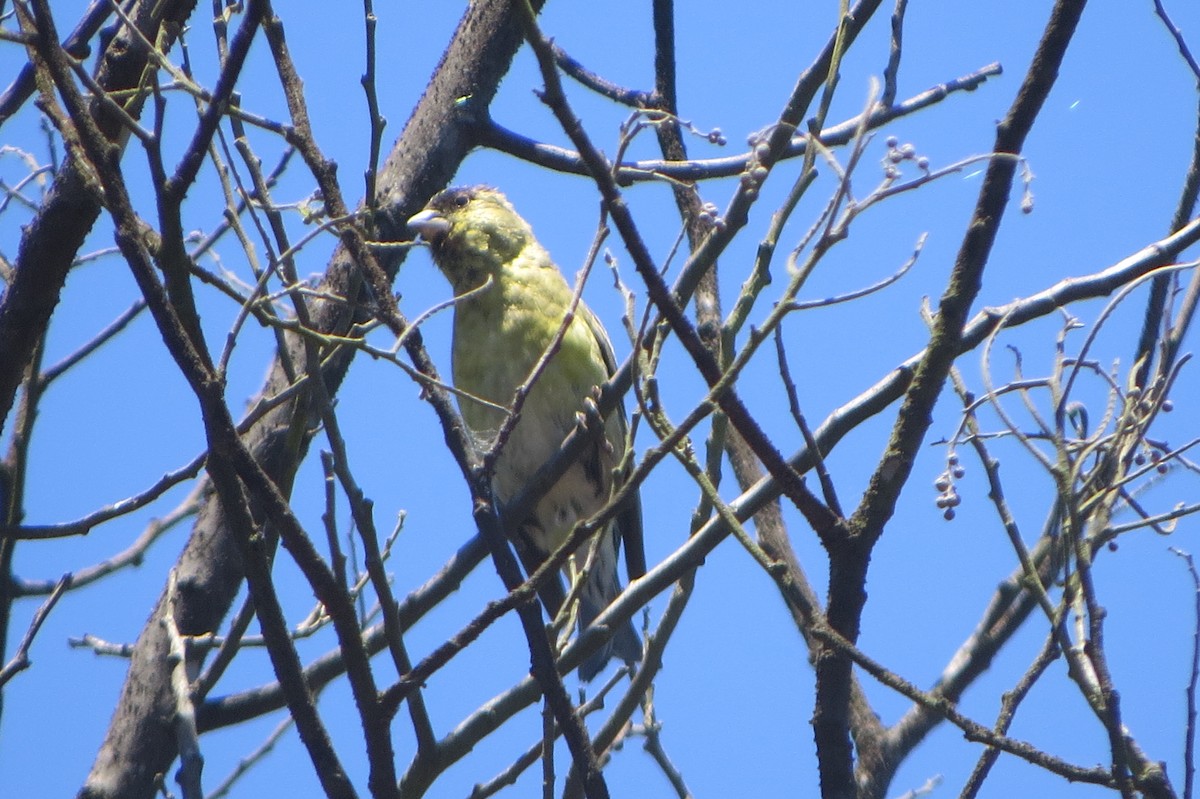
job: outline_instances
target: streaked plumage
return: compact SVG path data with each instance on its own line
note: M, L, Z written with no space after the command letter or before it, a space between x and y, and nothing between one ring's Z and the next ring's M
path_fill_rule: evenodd
M435 261L460 296L492 280L491 286L454 306L453 375L456 388L500 406L510 407L515 393L552 342L569 307L573 291L527 224L499 191L479 186L441 191L408 225L429 242ZM611 376L616 364L607 335L593 313L581 302L558 350L528 394L519 419L498 460L493 483L496 499L502 505L514 497L541 465L553 455L573 426L586 396ZM601 441L587 451L544 496L516 533L527 554L539 561L561 544L576 522L592 515L609 500L613 471L624 449L626 424L620 410L605 420L606 447ZM580 626L585 627L622 591L616 569L621 526L636 525L640 541L641 510L635 498L603 533L597 558L580 595ZM614 653L627 662L641 659L641 642L629 622L616 632L606 647L585 661L579 673L586 681L595 676ZM505 417L503 411L460 397L463 419L482 446L490 446ZM575 553L581 567L590 547L589 541Z

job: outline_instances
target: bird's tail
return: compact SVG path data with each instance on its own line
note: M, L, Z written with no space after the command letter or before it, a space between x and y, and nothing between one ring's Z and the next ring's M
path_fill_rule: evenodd
M617 571L615 545L610 551L612 556L605 558L604 546L580 594L579 605L579 630L583 632L622 591ZM579 674L582 680L589 681L597 675L614 655L627 663L640 661L643 653L642 643L631 621L626 620L601 649L590 655L580 667Z

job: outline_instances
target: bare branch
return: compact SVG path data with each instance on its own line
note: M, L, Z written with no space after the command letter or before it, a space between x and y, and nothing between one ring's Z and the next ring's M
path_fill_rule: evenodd
M71 575L64 575L58 582L50 595L34 614L25 634L9 662L0 670L0 688L19 673L32 665L32 661L29 657L29 651L42 625L63 594L71 585Z

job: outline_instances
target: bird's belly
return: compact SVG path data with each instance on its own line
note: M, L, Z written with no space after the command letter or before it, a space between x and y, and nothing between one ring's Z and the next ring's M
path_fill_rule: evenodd
M494 472L493 489L497 502L503 507L521 491L537 471L558 452L564 437L575 427L577 414L583 409L584 398L606 378L602 368L578 336L564 338L558 351L533 384L519 410L520 418L505 440ZM475 396L485 398L498 405L509 406L518 387L525 381L550 342L527 331L518 336L512 333L521 328L512 321L498 333L456 337L455 368L457 385ZM578 521L586 518L602 507L610 481L611 458L600 454L598 446L588 446L583 456L540 498L532 515L538 529L525 525L535 545L548 552L557 547ZM501 411L467 399L459 399L465 421L482 449L491 447L508 417ZM458 349L459 342L469 340L484 342L468 351ZM459 369L471 360L488 364L488 369ZM572 364L585 364L584 368L567 368Z
M548 551L556 547L569 532L576 522L593 514L604 504L599 483L589 479L582 462L575 462L539 500L533 515L546 540L534 542ZM552 458L557 451L568 428L540 432L533 429L538 426L519 423L505 444L497 465L494 487L496 498L503 506L523 489L539 468ZM531 430L526 434L525 427Z

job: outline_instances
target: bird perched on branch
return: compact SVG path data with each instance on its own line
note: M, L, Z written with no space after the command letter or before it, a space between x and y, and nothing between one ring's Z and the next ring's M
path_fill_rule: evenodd
M616 370L613 349L600 322L582 302L576 303L569 326L560 334L564 321L572 311L574 293L527 223L499 191L485 186L446 189L407 222L430 246L434 261L449 281L456 296L452 353L454 385L460 392L459 403L464 420L481 447L491 447L504 427L518 395L544 354L557 347L527 391L495 464L493 491L501 510L559 449L591 394ZM603 429L523 519L505 519L528 568L539 563L564 542L577 522L587 519L607 503L613 488L613 472L625 450L626 424L622 408L603 422ZM641 542L641 510L635 492L601 533L596 555L579 595L579 626L584 629L621 593L617 564L620 539ZM581 679L592 680L613 654L628 662L641 660L642 643L628 620L580 669ZM568 574L584 567L592 542L584 541L568 561ZM556 581L554 591L541 593L551 615L557 614L563 596Z

